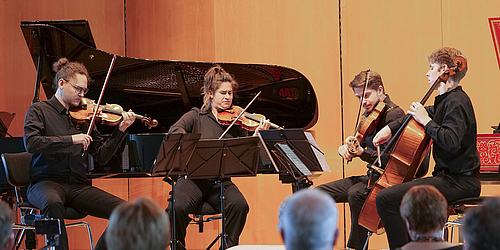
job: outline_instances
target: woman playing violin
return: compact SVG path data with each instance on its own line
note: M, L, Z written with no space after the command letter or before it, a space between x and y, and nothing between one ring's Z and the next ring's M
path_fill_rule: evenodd
M57 93L49 100L33 103L28 110L25 118L24 129L24 143L27 151L33 154L30 166L31 183L27 191L28 201L40 209L45 217L59 219L61 223L61 232L58 249L68 249L68 241L64 221L64 213L65 207L71 207L83 213L108 219L114 207L124 202L122 199L92 186L86 177L87 166L89 157L87 153L82 155L83 148L100 163L105 164L116 153L116 149L125 141L126 129L135 121L134 112L124 112L122 121L109 138L104 140L95 127L89 135L86 134L88 125L77 126L70 118L68 111L70 107L78 106L88 89L89 74L83 64L69 61L65 58L61 58L52 66L55 72L54 85ZM101 239L97 244L95 249L105 249L105 243Z
M478 176L480 164L479 154L476 147L477 133L477 128L474 110L470 99L459 84L461 80L465 75L467 70L466 66L459 72L450 76L443 82L441 77L444 73L457 66L455 62L456 58L464 57L461 51L454 48L444 47L432 51L427 59L430 65L430 69L426 75L430 84L436 83L439 95L435 97L434 105L425 107L414 101L408 112L423 128L426 134L433 140L433 156L436 164L431 177L423 178L385 188L379 192L376 198L377 209L385 228L391 250L402 246L410 240L405 230L406 226L399 213L399 208L403 195L412 187L418 185L431 185L437 188L444 196L448 202L459 199L479 196L481 187ZM384 143L398 130L404 119L400 119L389 124L380 131L374 138L373 143Z
M366 70L361 72L350 82L349 86L353 89L355 97L359 99L360 103L363 107L366 115L373 111L379 102L382 102L388 106L386 112L381 114L380 119L373 132L366 137L360 144L357 149L357 153L351 153L347 142L343 145L339 147L338 152L340 156L347 160L351 160L356 157L360 157L364 161L370 164L367 167L377 159L377 152L375 147L371 141L376 132L382 128L388 123L404 116L404 111L391 101L385 90L381 77L377 72L370 70ZM316 187L325 192L334 198L336 202L349 202L351 210L351 234L347 245L349 248L362 249L366 240L368 231L363 227L358 224L358 217L365 201L366 197L366 189L369 179L372 175L372 169L365 175L353 176L330 182ZM387 157L383 157L382 168L385 167ZM373 179L378 178L378 173L374 173ZM365 91L365 83L367 83L367 87ZM384 149L385 145L384 143L381 148Z
M216 65L208 70L204 78L204 85L203 89L204 103L201 109L197 108L193 108L185 114L170 128L169 133L201 133L201 138L210 139L215 139L220 137L224 132L228 126L219 124L217 114L232 107L234 94L238 88L238 84L231 75L218 65ZM173 238L180 241L184 246L185 242L186 228L191 220L188 215L193 212L196 207L203 202L207 202L215 208L219 208L220 204L220 185L216 183L216 179L209 179L195 180L180 178L175 185L175 224L176 234ZM238 244L240 235L244 227L249 207L244 197L233 182L229 178L222 181L225 189L224 195L225 199L226 227L228 248ZM239 126L232 126L224 138L248 136L248 131ZM269 121L263 119L253 134L256 135L259 130L265 130L269 128ZM167 210L172 211L170 205Z

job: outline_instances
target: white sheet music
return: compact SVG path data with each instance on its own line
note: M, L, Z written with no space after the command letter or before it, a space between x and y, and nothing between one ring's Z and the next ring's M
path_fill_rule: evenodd
M323 171L326 171L331 172L331 171L324 156L323 152L320 151L318 146L314 138L310 132L304 132L308 140L311 145L311 148L319 162L321 167Z
M279 144L276 144L285 154L292 163L296 166L297 170L301 172L302 175L312 175L312 173L310 171L304 164L300 159L287 144L283 144L277 143Z

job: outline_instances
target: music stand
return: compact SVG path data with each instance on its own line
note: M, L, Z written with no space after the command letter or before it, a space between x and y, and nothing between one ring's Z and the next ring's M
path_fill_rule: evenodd
M187 173L187 163L194 151L201 135L200 133L187 133L185 134L178 133L174 134L167 134L164 139L160 150L151 172L153 176L158 173L165 173L165 177L163 181L167 182L172 186L171 197L172 219L171 223L172 231L171 249L176 250L178 241L176 238L175 225L175 199L174 186L176 178L172 178L173 175L182 175Z
M312 171L330 171L322 152L318 148L312 136L307 136L302 129L284 129L282 130L267 130L259 131L259 136L265 148L265 154L269 155L270 162L278 172L290 174L293 178L282 180L284 182L295 182L292 185L292 191L295 192L301 189L309 187L313 184L307 177L313 175ZM280 179L287 177L283 175L280 175Z
M0 137L6 137L6 135L12 136L7 132L10 125L15 115L15 113L11 113L3 111L0 111Z
M240 176L255 176L257 173L259 151L258 147L259 137L240 137L242 138L216 139L208 139L199 141L187 167L188 172L187 179L198 179L217 178L220 186L220 203L222 231L212 242L207 249L209 249L221 238L221 249L227 249L227 243L225 229L224 194L223 178Z

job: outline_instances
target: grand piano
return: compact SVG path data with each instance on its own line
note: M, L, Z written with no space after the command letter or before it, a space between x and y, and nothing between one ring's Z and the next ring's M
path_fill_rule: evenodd
M203 76L216 62L195 62L164 60L150 60L117 56L116 61L103 96L102 103L120 104L125 110L131 109L136 113L158 120L158 126L150 129L138 121L128 129L133 139L141 135L147 136L161 133L166 133L171 125L193 106L200 107L202 103L201 88L203 84ZM217 62L227 71L235 76L240 86L233 104L244 107L260 91L263 91L247 111L251 113L263 114L274 123L287 128L310 128L317 122L318 108L316 96L313 87L306 77L298 71L282 66L258 64L245 64ZM53 95L52 82L55 75L50 66L61 57L65 57L72 61L82 62L88 68L92 81L86 97L97 101L113 55L97 49L88 22L84 20L64 20L62 21L31 21L21 22L21 28L37 71L36 85L33 102L39 101L39 92L43 90L48 99ZM98 176L102 172L131 172L133 168L124 169L113 166L93 166L90 176ZM97 124L102 134L110 133L114 128ZM118 165L121 160L119 155L116 161L111 161L110 165ZM141 143L158 145L162 141L151 143Z

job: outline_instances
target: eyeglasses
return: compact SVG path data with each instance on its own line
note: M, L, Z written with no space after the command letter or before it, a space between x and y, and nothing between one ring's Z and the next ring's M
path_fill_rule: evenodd
M61 78L68 83L74 88L75 88L76 92L79 94L86 94L89 90L88 88L84 88L78 87L74 85L66 79L65 78Z

